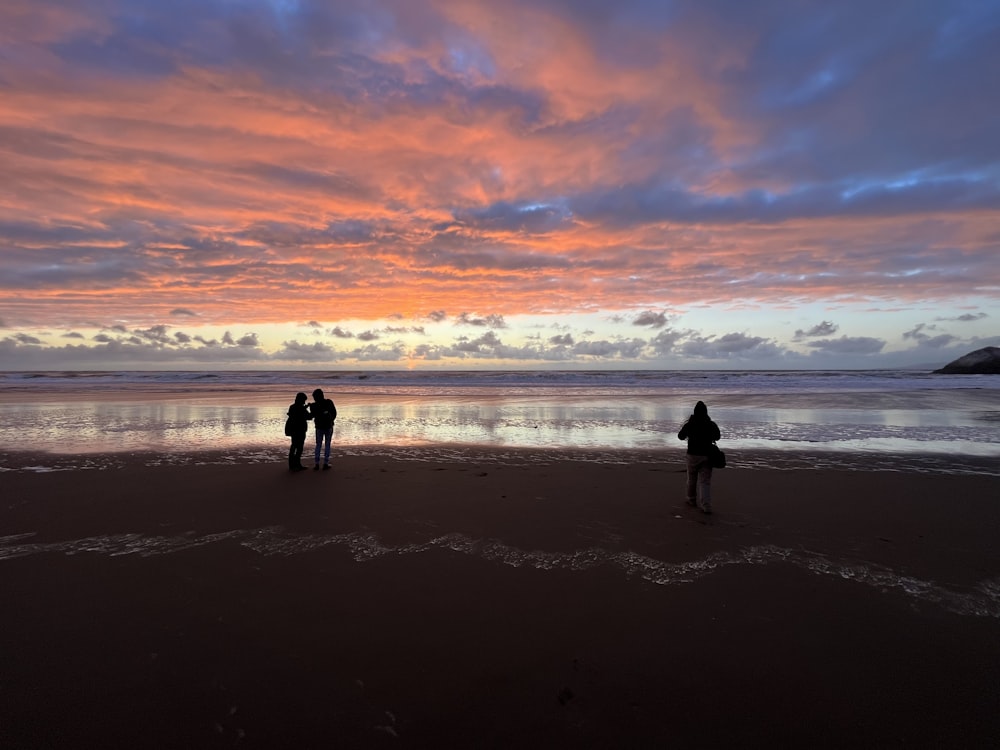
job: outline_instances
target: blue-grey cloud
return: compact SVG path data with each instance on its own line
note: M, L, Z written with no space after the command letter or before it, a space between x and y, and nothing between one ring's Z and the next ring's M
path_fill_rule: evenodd
M633 324L637 326L648 326L652 328L661 328L667 324L668 320L667 316L664 312L646 311L641 313L633 320Z
M936 320L943 321L960 322L964 323L969 322L975 322L989 317L988 313L982 312L977 313L967 313L952 317L942 317L936 318Z
M571 350L574 356L586 359L605 360L635 360L642 357L647 345L645 340L637 338L613 340L589 340L577 342Z
M718 336L707 336L696 334L691 334L678 343L674 350L686 358L727 361L725 360L753 359L764 360L781 357L785 350L769 338L734 332Z
M839 330L839 326L832 322L825 320L807 330L800 329L796 329L793 339L799 341L809 338L818 337L827 337L832 335Z
M460 325L478 327L487 327L495 329L501 329L506 328L506 322L502 315L494 314L479 316L469 313L463 311L455 320L455 325Z
M459 225L478 229L501 230L508 232L547 232L555 229L571 220L572 216L566 208L556 203L542 201L530 203L513 204L506 202L499 202L483 208L460 209L455 212L455 218Z
M837 354L865 355L876 354L882 351L885 346L886 341L871 337L854 337L842 336L837 339L826 339L808 342L808 346L818 353Z
M840 183L820 185L799 185L784 191L753 188L736 194L708 196L671 183L633 184L570 197L571 209L583 219L616 226L667 221L690 223L731 224L753 222L784 222L796 219L813 219L835 217L880 217L916 215L945 210L990 210L1000 203L1000 181L976 176L961 176L922 181L897 181L877 183Z
M920 347L934 349L939 349L948 347L959 341L960 338L949 333L945 332L938 332L938 327L934 324L921 324L916 325L913 329L903 332L902 336L904 340L908 339L917 342Z
M295 340L284 341L281 347L276 353L272 355L272 359L277 360L308 361L315 362L319 361L330 362L337 360L337 353L334 348L322 342L302 343Z

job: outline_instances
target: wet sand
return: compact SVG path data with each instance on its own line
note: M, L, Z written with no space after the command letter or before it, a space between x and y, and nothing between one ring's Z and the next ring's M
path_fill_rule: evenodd
M794 747L985 747L1000 734L1000 479L870 471L725 469L714 477L716 515L707 518L684 504L681 462L608 465L561 456L519 461L497 452L491 461L418 462L373 456L341 457L330 472L287 473L280 463L162 466L126 459L114 470L1 473L0 515L0 746L9 747Z

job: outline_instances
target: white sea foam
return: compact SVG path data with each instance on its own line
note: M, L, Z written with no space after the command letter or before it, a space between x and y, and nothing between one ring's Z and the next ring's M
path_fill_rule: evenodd
M625 578L638 579L660 586L690 584L728 566L791 564L816 575L840 578L885 592L896 591L922 602L932 603L958 615L1000 618L1000 579L988 579L961 590L898 573L887 567L869 562L835 560L818 553L766 545L746 547L733 552L716 552L695 560L668 563L633 551L611 551L597 546L566 552L522 549L495 539L480 539L457 533L441 535L425 541L388 546L370 531L329 535L292 533L278 526L247 530L234 530L204 535L149 536L135 533L97 536L58 542L32 542L33 533L0 537L0 561L44 554L80 555L93 554L148 557L172 554L229 541L263 556L290 556L304 554L326 547L344 547L357 564L388 556L407 556L442 550L516 568L529 568L544 571L588 571L604 565L620 571Z

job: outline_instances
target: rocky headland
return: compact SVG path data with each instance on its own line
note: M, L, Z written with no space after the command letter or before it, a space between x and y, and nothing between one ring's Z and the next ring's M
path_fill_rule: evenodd
M1000 347L985 347L965 355L949 363L942 368L934 370L934 374L1000 374Z

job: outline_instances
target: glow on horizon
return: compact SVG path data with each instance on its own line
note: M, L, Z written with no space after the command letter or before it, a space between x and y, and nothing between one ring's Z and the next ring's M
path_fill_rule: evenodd
M1000 8L952 1L915 9L906 1L824 3L624 0L580 7L557 0L515 0L500 10L483 0L363 2L359 0L211 1L176 9L167 3L11 0L0 7L0 157L0 369L227 367L894 367L943 363L976 347L1000 344L1000 157L995 136L1000 100L991 93L999 59Z

